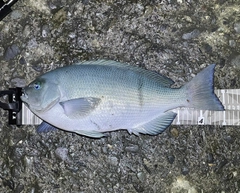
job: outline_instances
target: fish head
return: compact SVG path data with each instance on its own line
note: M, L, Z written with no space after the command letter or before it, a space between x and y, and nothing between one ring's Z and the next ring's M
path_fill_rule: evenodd
M37 112L39 113L44 112L52 108L58 102L60 98L60 94L58 84L50 79L50 80L43 78L39 77L41 78L38 78L32 82L27 86L23 88L23 96L22 94L21 99L29 108L29 109L36 113Z

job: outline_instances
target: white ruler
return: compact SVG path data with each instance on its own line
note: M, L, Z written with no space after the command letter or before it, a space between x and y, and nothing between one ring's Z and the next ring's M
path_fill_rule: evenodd
M20 113L21 113L21 117L22 125L37 125L41 124L42 120L40 119L30 111L24 103L22 103L22 109Z
M177 125L240 125L240 89L223 89L219 90L215 90L216 95L218 96L223 105L225 109L225 111L214 111L202 110L198 110L183 108L179 108L172 110L178 114L172 124ZM43 121L40 119L36 116L23 104L21 113L22 119L22 125L38 125Z
M177 125L240 125L240 89L222 89L220 90L215 90L215 93L219 98L223 105L225 109L225 111L216 111L200 110L188 109L184 108L174 109L173 111L177 113L178 114L172 124Z

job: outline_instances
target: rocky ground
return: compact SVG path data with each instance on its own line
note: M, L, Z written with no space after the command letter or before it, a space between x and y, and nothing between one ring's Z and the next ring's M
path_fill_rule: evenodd
M10 87L23 87L38 75L60 66L69 65L79 61L101 58L118 60L159 72L171 78L176 82L176 86L180 86L187 82L198 72L210 63L216 63L215 82L215 87L221 89L240 88L240 82L238 78L240 74L240 4L239 0L226 1L222 0L185 0L149 0L133 1L121 0L117 1L107 0L20 0L12 7L13 12L0 22L0 57L1 65L0 78L1 91ZM109 137L100 139L93 139L62 131L38 134L33 126L8 126L7 111L1 110L0 135L0 192L26 193L49 192L79 192L83 193L112 192L135 193L135 192L158 193L170 192L175 193L219 193L240 192L240 156L239 143L240 134L239 127L207 126L172 126L162 134L157 136L140 135L139 137L131 135L124 131L112 132Z

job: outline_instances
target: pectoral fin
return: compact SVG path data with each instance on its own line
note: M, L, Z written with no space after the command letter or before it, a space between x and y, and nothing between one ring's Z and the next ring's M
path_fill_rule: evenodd
M151 121L137 127L132 129L128 129L129 132L138 135L139 133L152 135L156 135L163 132L170 124L171 126L172 121L173 121L177 114L173 112L169 111L162 114L158 117L152 120Z
M97 98L90 97L86 98L82 98L74 99L66 101L60 102L60 104L64 110L65 114L70 118L76 119L77 118L84 116L88 114L92 111L97 107L101 100L102 99Z

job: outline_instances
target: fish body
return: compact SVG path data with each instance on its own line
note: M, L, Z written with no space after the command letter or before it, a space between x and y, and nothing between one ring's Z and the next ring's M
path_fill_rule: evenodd
M170 79L154 72L137 67L113 61L97 60L99 61L89 61L74 65L62 67L46 73L39 77L23 89L24 94L21 97L22 101L26 103L32 112L45 121L40 127L45 128L52 127L56 127L61 129L96 138L104 136L104 132L126 129L131 133L138 134L140 133L154 135L158 134L165 130L172 122L177 114L170 110L179 107L184 107L195 108L205 110L224 110L223 106L216 96L213 91L213 75L215 65L211 65L194 77L192 81L180 88L170 88L174 82Z

